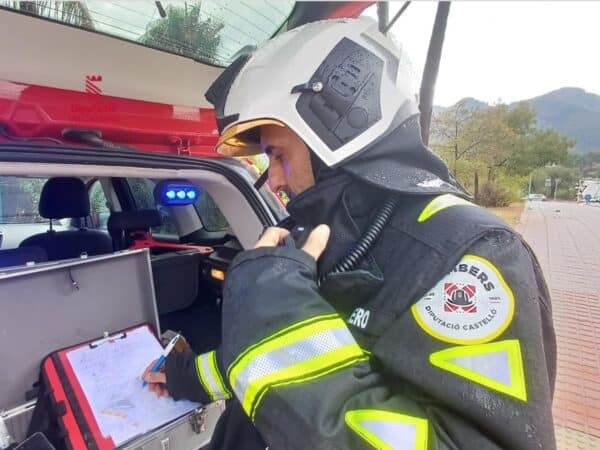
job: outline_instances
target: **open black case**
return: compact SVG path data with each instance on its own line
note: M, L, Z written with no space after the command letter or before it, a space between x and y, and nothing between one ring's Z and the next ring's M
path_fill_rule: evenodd
M158 317L148 250L144 249L81 259L69 260L3 270L0 274L0 299L2 314L0 318L0 376L3 381L0 385L0 442L20 442L25 439L37 398L31 398L33 386L38 379L42 360L57 350L66 348L143 323L149 324L159 336L161 331ZM221 402L198 409L178 419L121 446L125 449L167 449L196 450L209 443L217 420L225 406Z

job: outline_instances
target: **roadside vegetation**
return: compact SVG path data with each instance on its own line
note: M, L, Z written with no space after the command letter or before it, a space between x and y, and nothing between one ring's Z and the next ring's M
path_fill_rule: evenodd
M537 127L536 112L527 102L513 106L498 104L488 107L473 106L467 101L461 101L433 117L431 146L445 160L456 179L473 194L475 202L484 206L495 207L505 207L525 196L529 191L544 194L549 198L575 199L575 186L582 176L600 176L600 151L579 155L572 151L576 142L551 129Z
M520 202L516 202L504 207L492 207L486 208L500 217L513 227L515 227L519 224L520 220L524 207L524 203Z

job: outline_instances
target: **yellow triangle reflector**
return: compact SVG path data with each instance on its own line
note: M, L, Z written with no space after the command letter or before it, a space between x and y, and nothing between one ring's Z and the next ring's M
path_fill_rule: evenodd
M432 353L429 358L431 364L437 367L482 385L488 388L516 398L523 401L527 401L527 394L520 343L515 339L484 344L453 347Z
M345 422L352 430L375 448L382 450L426 450L428 437L428 423L426 419L388 411L378 410L352 410L345 413Z

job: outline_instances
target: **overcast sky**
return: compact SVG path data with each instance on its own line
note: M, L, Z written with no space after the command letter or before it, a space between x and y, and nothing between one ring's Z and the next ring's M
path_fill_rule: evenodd
M506 102L530 98L565 86L578 87L600 95L600 2L558 1L554 2L538 1L493 2L489 1L452 2L434 104L449 106L464 97L474 97L487 102L495 102L499 99ZM412 3L392 28L392 33L408 52L413 62L416 74L421 75L426 56L431 29L437 4L429 1L419 1ZM404 2L390 2L390 19ZM367 14L376 18L375 8L371 7Z

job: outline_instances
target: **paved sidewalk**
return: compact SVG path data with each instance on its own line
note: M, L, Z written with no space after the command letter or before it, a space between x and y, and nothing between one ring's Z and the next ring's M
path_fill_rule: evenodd
M551 292L558 349L558 369L553 411L559 449L600 449L600 206L558 202L528 202L525 207L518 229L533 248L542 266Z

